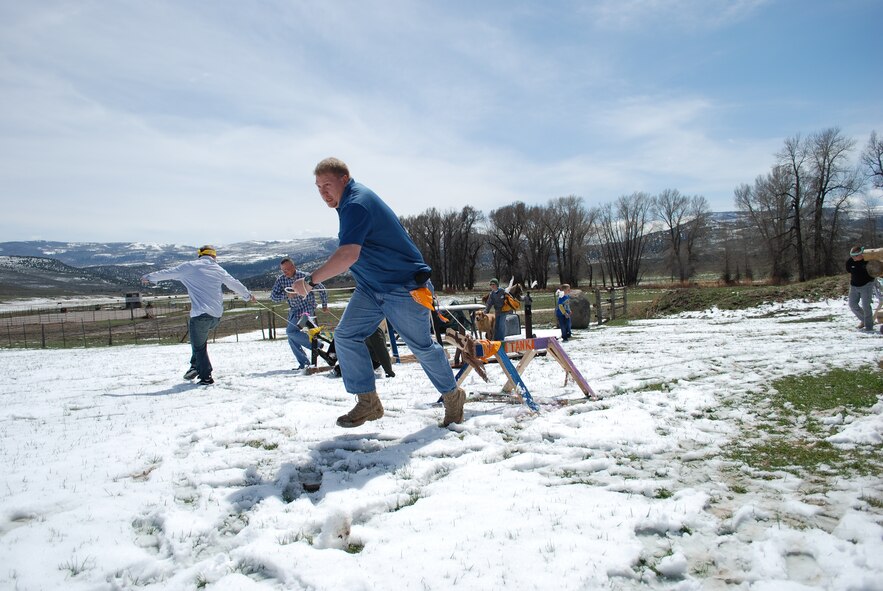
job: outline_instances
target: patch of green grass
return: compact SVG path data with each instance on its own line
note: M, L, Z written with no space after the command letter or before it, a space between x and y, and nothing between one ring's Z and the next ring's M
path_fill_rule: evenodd
M821 375L792 376L777 380L770 385L775 391L758 397L753 403L760 420L755 425L757 433L743 432L738 445L732 447L728 455L732 459L763 471L788 471L799 475L812 474L822 475L879 474L883 469L883 445L866 444L847 446L837 446L826 440L834 431L820 419L835 412L856 416L865 414L866 410L875 404L883 390L883 374L867 369L851 370L835 369ZM741 492L733 487L734 492Z
M668 389L668 382L660 382L647 384L634 391L635 392L664 391Z
M673 492L665 488L660 488L655 491L655 498L660 499L667 499L673 496Z
M664 291L647 309L647 316L652 317L689 311L701 311L715 306L721 309L730 310L752 308L765 303L801 299L808 301L815 301L844 296L848 291L848 276L842 274L832 277L825 277L812 280L784 285L759 285L693 286Z
M740 446L732 451L731 457L761 470L787 470L797 467L817 472L821 470L823 466L833 466L842 463L841 452L828 442L823 440L814 441L803 438L795 439L777 436L768 440L759 442L750 442L745 446Z
M883 375L872 371L855 371L840 369L835 369L821 376L790 376L776 381L774 386L778 392L778 398L792 405L795 411L805 413L835 409L843 407L849 410L856 410L873 406L877 401L877 396L883 392Z
M357 554L361 552L364 548L364 544L358 543L349 543L346 548L345 551L350 554Z

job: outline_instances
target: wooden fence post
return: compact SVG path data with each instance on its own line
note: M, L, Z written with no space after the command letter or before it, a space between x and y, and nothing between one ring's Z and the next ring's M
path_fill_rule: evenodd
M112 327L110 319L108 319L108 336L109 334L108 342L108 346L112 346L113 345L112 336Z
M594 289L595 301L595 308L596 312L597 322L599 326L602 324L603 318L602 304L600 292L599 288Z
M41 322L40 327L41 325L41 348L46 348L45 331L45 325Z
M85 327L84 318L81 317L81 326L83 338L83 343L84 349L87 348L87 345Z

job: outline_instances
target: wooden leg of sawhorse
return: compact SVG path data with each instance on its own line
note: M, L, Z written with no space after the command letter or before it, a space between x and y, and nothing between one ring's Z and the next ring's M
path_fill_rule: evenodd
M536 355L536 350L529 350L523 356L516 367L518 374L522 374L525 369ZM515 389L515 384L511 378L507 375L507 381L503 389L504 392L511 392Z

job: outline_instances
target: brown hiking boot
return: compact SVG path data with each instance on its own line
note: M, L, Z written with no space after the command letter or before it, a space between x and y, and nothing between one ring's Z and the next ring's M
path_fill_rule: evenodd
M376 391L370 393L357 395L357 402L354 408L346 414L339 417L336 422L338 426L346 428L351 428L359 426L363 424L367 421L373 421L381 418L385 412Z
M464 412L463 410L466 397L465 392L459 386L455 390L443 394L443 400L445 411L444 419L441 426L446 427L452 423L462 423L464 419Z

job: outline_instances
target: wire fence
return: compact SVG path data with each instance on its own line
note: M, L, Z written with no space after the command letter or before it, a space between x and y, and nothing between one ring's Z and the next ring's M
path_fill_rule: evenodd
M0 348L84 348L139 344L171 344L188 342L190 299L184 295L143 298L109 298L81 303L60 303L53 306L21 306L0 311ZM285 302L276 304L265 299L255 304L227 295L224 302L224 314L221 322L211 335L211 341L234 336L238 342L240 335L250 334L249 340L254 340L254 334L259 332L261 340L286 339L288 306ZM325 312L318 308L316 312L319 324L333 331L339 320L340 310ZM533 324L555 326L554 309L533 309ZM332 297L340 305L345 305L350 289L342 289Z
M147 302L146 305L128 302L114 302L82 305L21 308L0 313L0 348L49 348L94 347L138 344L187 342L190 302L187 297L170 297ZM240 335L260 331L261 339L276 339L279 327L284 338L288 308L287 304L253 305L238 299L227 299L224 303L225 312L219 325L212 335L212 340L232 336L238 341Z

